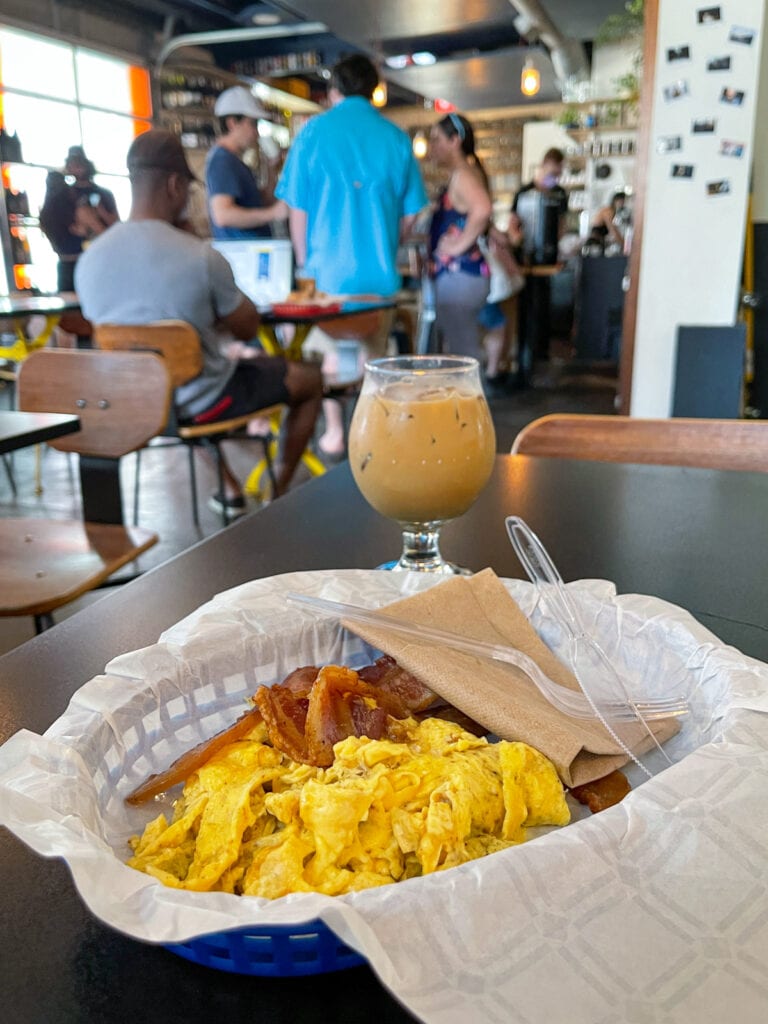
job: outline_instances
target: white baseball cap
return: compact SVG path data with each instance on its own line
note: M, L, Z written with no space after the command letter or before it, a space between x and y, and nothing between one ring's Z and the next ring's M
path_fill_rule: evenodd
M235 86L224 90L218 97L215 103L214 110L215 115L221 117L232 115L244 116L256 119L266 117L266 112L247 87Z

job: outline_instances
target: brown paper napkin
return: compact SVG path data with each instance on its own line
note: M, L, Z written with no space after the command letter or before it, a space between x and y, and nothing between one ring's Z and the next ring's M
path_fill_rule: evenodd
M579 785L601 777L628 762L628 758L599 721L571 718L553 707L519 668L399 635L392 630L344 621L346 627L396 660L441 696L502 739L523 741L543 752L554 764L565 786ZM554 682L575 690L581 690L575 677L544 644L493 571L488 569L472 577L455 577L417 596L400 600L381 609L382 613L453 632L472 639L510 645L529 655ZM610 724L633 753L641 754L655 745L640 723ZM675 718L649 723L659 742L664 742L680 729Z

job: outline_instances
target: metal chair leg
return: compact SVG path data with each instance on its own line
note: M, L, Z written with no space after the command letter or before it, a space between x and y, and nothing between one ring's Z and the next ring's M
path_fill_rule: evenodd
M193 523L196 527L200 527L196 479L195 463L194 458L194 445L188 443L187 447L189 462Z
M133 521L135 526L138 525L139 503L140 471L141 449L137 449L136 452L135 471L134 490L133 513Z
M230 522L226 505L226 500L222 457L219 443L215 440L211 442L214 448L217 468L218 480L218 491L221 496L222 502L222 509L221 514L223 526L227 527Z
M17 496L17 488L12 470L12 464L11 460L7 455L3 455L2 461L12 494L15 499Z
M52 613L34 614L35 629L37 634L39 634L55 625Z
M271 486L271 496L274 500L276 493L276 480L272 455L272 436L268 434L260 437L264 454L264 459Z

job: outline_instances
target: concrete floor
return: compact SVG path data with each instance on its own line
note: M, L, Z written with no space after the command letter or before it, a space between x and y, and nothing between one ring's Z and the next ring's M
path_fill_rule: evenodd
M165 448L143 451L141 461L141 492L139 525L158 532L160 539L157 545L140 558L140 568L149 569L222 528L220 517L207 508L206 501L215 488L214 469L198 454L197 470L201 525L199 530L193 525L189 499L189 477L186 451ZM498 452L508 452L516 433L531 420L552 412L587 412L607 414L614 411L615 380L609 376L574 374L566 364L548 365L531 389L489 399L496 429ZM13 454L13 470L18 492L14 499L5 473L0 470L0 516L30 516L67 519L81 516L76 458L52 449L43 449L43 494L35 495L34 450L24 449ZM31 618L0 618L0 655L35 635ZM232 468L243 480L262 453L257 441L236 441L227 446ZM131 518L135 457L123 458L122 477L126 518ZM110 593L110 589L92 592L56 612L54 618L60 620ZM307 477L300 469L294 486L299 486ZM9 398L0 394L0 403L6 405Z

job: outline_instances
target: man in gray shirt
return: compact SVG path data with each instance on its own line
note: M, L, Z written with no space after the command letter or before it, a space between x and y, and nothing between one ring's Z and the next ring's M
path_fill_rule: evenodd
M232 360L222 352L220 326L236 338L248 341L256 336L260 320L254 304L238 290L226 259L204 241L176 227L186 206L192 176L179 140L169 132L154 130L139 135L129 149L127 160L132 190L132 207L129 219L112 227L92 243L78 263L75 284L83 312L90 322L137 325L159 320L180 319L196 328L203 348L204 368L199 376L176 389L176 409L181 421L207 423L246 414L276 403L288 404L280 455L275 468L278 496L286 490L300 458L313 433L322 395L321 375L317 366L273 357ZM213 496L212 504L236 514L245 508L240 484L224 462L225 494Z

